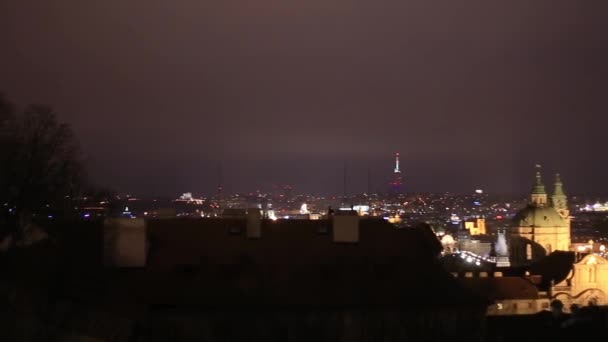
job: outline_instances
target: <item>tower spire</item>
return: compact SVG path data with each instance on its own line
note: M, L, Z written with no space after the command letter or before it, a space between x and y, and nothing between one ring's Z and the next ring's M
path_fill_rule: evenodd
M394 195L398 195L401 194L402 189L402 177L400 167L400 155L397 151L397 153L395 153L395 167L394 169L392 182L390 183L391 187L391 190Z
M541 170L541 165L538 164L534 167L536 168L535 183L532 189L531 198L531 203L538 206L545 206L547 202L547 194L544 185L542 181Z
M396 173L400 173L401 171L400 172L399 161L400 163L399 158L399 153L397 153L399 152L395 153L395 168L394 172Z
M536 178L535 184L532 191L533 194L546 194L546 191L544 185L542 181L541 170L541 165L537 164L536 167L536 171L535 180Z
M563 189L563 184L559 173L557 173L554 187L554 196L566 196Z
M570 216L569 215L567 200L567 197L563 189L563 185L559 172L556 175L553 194L551 197L552 206L559 212L561 216L565 218Z

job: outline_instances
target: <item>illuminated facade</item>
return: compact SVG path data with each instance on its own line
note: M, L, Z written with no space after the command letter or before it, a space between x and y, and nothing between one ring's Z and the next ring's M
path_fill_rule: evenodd
M608 304L608 260L598 255L590 254L574 265L567 279L553 287L553 298L561 300L567 308L571 304L586 305L592 301L599 305L604 305Z
M480 217L477 217L476 219L470 220L465 221L465 229L468 230L470 235L485 235L486 233L486 228L485 219Z
M536 182L533 188L529 205L518 213L514 219L514 225L511 232L511 260L517 263L526 263L549 254L555 251L568 251L573 250L571 243L571 223L566 194L559 174L556 175L553 193L549 202L541 177L540 170L536 172ZM597 254L589 254L577 263L572 264L569 276L563 281L551 287L552 299L560 299L567 311L571 304L587 305L591 302L601 305L608 305L608 260Z
M511 232L510 255L512 263L516 265L528 263L543 257L555 251L569 251L571 242L570 233L570 219L567 207L567 198L563 190L562 182L558 174L555 184L554 193L551 197L551 202L548 201L548 197L541 177L540 166L537 166L536 181L533 187L529 204L515 215Z

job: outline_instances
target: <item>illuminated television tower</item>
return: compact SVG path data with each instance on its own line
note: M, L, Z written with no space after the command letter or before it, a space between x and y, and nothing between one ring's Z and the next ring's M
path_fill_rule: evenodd
M400 194L402 190L402 176L399 164L400 163L399 158L399 153L395 153L395 167L393 175L393 179L391 183L390 182L392 192L395 194Z
M394 172L395 174L399 173L400 174L401 172L399 166L399 153L396 153L395 156L395 167Z

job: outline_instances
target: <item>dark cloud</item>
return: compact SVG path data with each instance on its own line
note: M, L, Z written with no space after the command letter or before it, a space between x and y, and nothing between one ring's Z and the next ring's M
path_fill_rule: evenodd
M341 193L342 166L347 162L352 192L366 190L366 169L371 168L377 189L383 188L391 173L391 153L401 151L408 188L419 191L468 191L480 185L492 191L509 192L525 191L533 163L540 162L562 171L567 186L574 192L604 192L608 185L604 172L604 128L608 122L605 92L608 73L606 2L539 1L495 4L487 1L348 1L326 0L290 1L157 1L9 0L0 3L0 40L3 50L0 60L0 88L21 105L34 100L52 104L74 126L84 146L94 180L128 191L170 194L184 190L213 192L218 162L222 162L226 181L233 190L250 190L277 182L293 183L303 191Z

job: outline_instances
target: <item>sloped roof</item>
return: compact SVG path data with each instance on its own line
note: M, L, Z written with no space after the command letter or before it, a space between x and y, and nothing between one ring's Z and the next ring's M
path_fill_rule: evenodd
M245 235L246 222L241 220L202 219L150 220L148 227L150 238L150 255L147 269L125 275L123 287L135 286L132 293L139 297L138 301L154 305L253 306L267 306L371 307L375 306L394 307L412 306L416 303L425 306L482 306L486 303L477 296L463 289L436 261L442 246L427 225L399 229L381 220L361 220L360 225L360 238L357 244L332 243L331 221L262 221L262 238L249 240Z
M172 267L177 265L224 264L238 263L241 257L253 258L257 264L324 264L346 259L370 259L376 263L386 263L390 260L398 258L409 258L413 260L426 260L437 257L442 249L441 245L430 229L423 226L404 229L398 229L382 220L361 220L360 226L359 242L354 244L337 244L332 241L331 222L326 220L282 220L274 222L269 220L262 221L261 239L248 239L245 233L247 221L236 219L176 219L174 220L150 220L147 225L150 244L148 268Z

